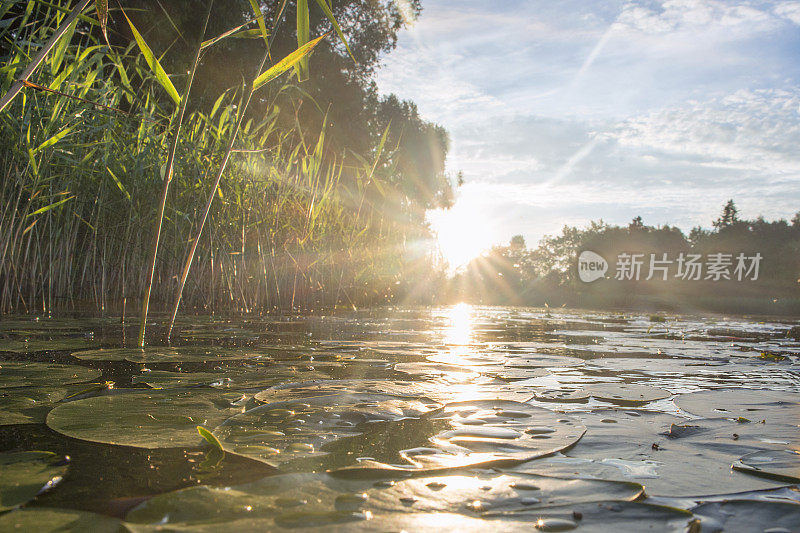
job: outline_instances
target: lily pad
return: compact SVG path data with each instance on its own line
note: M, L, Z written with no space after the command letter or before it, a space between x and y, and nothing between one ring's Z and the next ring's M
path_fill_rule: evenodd
M281 400L268 403L232 417L216 428L213 432L225 450L286 469L303 459L318 460L327 455L325 447L342 438L360 436L370 424L417 418L440 405L424 398L408 398L377 392L352 392L320 395L290 399L281 399L294 394L291 389L273 390L273 397ZM340 460L341 453L327 462L332 463ZM353 457L345 457L346 462L352 461ZM359 443L362 448L368 445Z
M800 507L797 503L753 501L749 500L731 500L729 501L704 503L693 508L692 512L699 518L703 533L709 532L714 533L724 532L729 533L749 533L755 531L785 532L796 531L800 520Z
M80 350L97 346L97 343L88 338L80 337L68 337L50 340L44 339L28 339L24 340L4 339L0 339L0 351L19 353L28 353L44 351Z
M762 442L764 426L760 424L741 424L725 419L685 420L670 414L642 410L599 409L589 412L572 413L587 427L587 435L565 454L515 466L512 471L533 472L550 475L592 477L603 479L636 481L645 485L648 494L678 497L701 496L739 491L747 491L775 487L778 483L731 470L731 463L746 453L763 449L770 444ZM776 430L775 437L787 437L793 430L787 423L780 431Z
M47 387L22 387L18 388L0 390L0 426L4 425L38 423L44 422L48 411L57 402L63 399L67 393L66 389Z
M425 394L434 388L428 383L397 380L346 379L342 380L313 380L279 385L257 393L254 397L257 401L265 403L332 394L361 393L385 394L399 397L414 398Z
M748 454L740 458L738 461L734 462L732 468L740 471L791 483L800 483L800 453L793 450L765 450Z
M0 361L0 389L18 387L79 383L93 380L101 376L102 372L96 369L73 365L56 364L52 363Z
M479 372L484 372L501 369L506 363L507 358L499 354L467 353L461 354L457 352L446 352L428 356L427 359L430 362L457 366L470 367Z
M133 348L109 348L93 350L86 350L72 353L72 356L82 360L93 361L127 361L137 363L172 363L207 362L231 360L256 360L269 361L270 357L259 352L243 348L225 348L201 346L187 346L185 347L148 347L143 349Z
M410 472L431 472L456 468L499 465L520 462L549 455L573 446L584 434L585 428L573 419L524 403L502 400L476 400L448 404L441 410L432 412L425 418L439 424L447 423L442 430L427 436L427 442L423 441L417 446L400 450L397 458L388 463L365 458L354 466L339 469L335 472L340 475L362 475L368 472L376 473L389 471Z
M442 363L428 362L403 362L394 364L394 370L407 374L424 378L443 378L448 381L459 382L478 378L481 374L468 366L466 367Z
M547 531L563 531L580 527L580 531L595 533L612 530L622 533L639 533L644 530L673 531L684 531L693 517L688 511L643 503L612 501L552 507L515 513L505 513L492 516L458 514L454 512L437 512L377 513L340 510L313 512L299 508L261 517L255 516L251 509L247 515L240 511L235 518L222 520L208 513L190 518L187 522L174 521L171 514L167 518L166 528L183 531L217 531L222 527L237 531L261 531L270 530L315 531L350 532L423 531L457 531L465 533L480 533L490 530L514 532ZM156 531L160 526L141 526L130 522L126 523L132 531ZM139 518L136 510L128 516Z
M196 530L226 523L241 525L242 521L253 520L264 530L272 529L275 525L309 527L317 520L328 518L334 523L352 514L388 517L421 513L458 513L473 516L498 512L506 513L546 508L566 504L578 504L613 498L619 500L632 500L642 495L642 487L638 484L555 478L532 475L500 475L482 474L427 477L399 480L353 480L336 478L326 474L290 474L268 477L254 483L224 488L194 487L157 496L141 504L126 516L127 523L136 524L160 523L167 528Z
M40 508L23 509L0 515L0 530L7 531L50 531L62 533L83 533L89 531L93 533L121 533L125 531L120 520L112 517L89 512L72 510L40 507Z
M312 368L302 366L276 365L270 365L257 368L228 368L207 372L175 372L158 370L146 371L131 377L132 384L144 383L153 388L177 388L196 385L209 386L220 389L243 389L262 388L288 381L293 381L299 378L314 379L324 379L327 375Z
M25 451L0 453L0 470L2 474L0 478L0 511L6 511L19 506L35 498L39 493L52 487L59 483L68 468L62 457L50 452L40 451Z
M559 478L529 474L482 474L418 477L387 483L378 483L379 487L364 491L367 496L364 508L376 514L386 512L460 512L468 514L478 514L510 512L611 499L618 500L634 500L644 495L643 487L639 483Z
M536 353L526 353L524 354L515 354L509 357L506 364L507 367L520 368L555 368L583 366L584 360L574 357Z
M539 390L534 392L536 399L541 401L564 402L584 402L591 398L620 405L636 405L666 398L673 396L669 391L643 385L619 383L585 383L578 385L563 385L556 389Z
M675 400L676 405L687 412L702 417L713 418L717 417L742 418L755 422L760 421L783 423L796 417L800 406L800 394L794 393L747 389L704 391L679 395Z
M240 393L217 391L213 389L190 389L186 390L144 391L138 390L120 391L116 394L88 398L62 404L47 415L47 425L55 431L73 438L95 442L145 448L169 448L198 446L202 441L195 428L199 425L214 427L235 414L243 412L244 396Z
M529 387L509 383L484 376L480 376L468 381L457 382L447 378L438 378L422 381L359 379L327 380L315 380L276 386L256 394L254 399L264 402L279 401L328 394L353 392L387 394L400 397L415 398L422 396L440 403L478 399L501 399L525 401L531 398Z

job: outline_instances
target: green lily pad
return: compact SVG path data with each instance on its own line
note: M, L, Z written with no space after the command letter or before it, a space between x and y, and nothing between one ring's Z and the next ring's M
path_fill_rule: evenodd
M96 369L73 365L56 364L52 363L0 361L0 389L6 388L47 385L57 385L86 382L93 380L101 376L102 372Z
M564 402L584 402L591 398L620 405L638 405L670 397L672 393L663 389L642 385L619 383L583 383L577 384L563 385L556 389L538 390L534 392L535 398L541 401Z
M404 362L394 364L394 370L406 374L423 378L442 378L449 381L458 382L475 379L479 377L480 373L473 368L434 362Z
M175 372L158 370L146 371L131 377L132 383L144 383L153 388L177 388L198 385L209 386L220 389L243 389L262 388L299 379L325 379L327 375L312 368L301 366L271 365L258 368L225 368L208 372Z
M185 390L145 391L138 390L120 391L116 394L88 398L62 404L51 411L47 417L47 425L55 431L73 438L95 442L145 448L169 448L198 446L202 441L195 426L214 427L233 415L244 411L244 394L197 388Z
M387 394L400 397L413 398L423 396L440 403L447 403L455 401L479 399L501 399L525 401L531 398L529 387L516 385L484 376L480 376L473 379L459 382L449 378L438 378L422 381L367 379L318 380L280 385L256 394L255 399L262 402L280 401L290 399L329 394L353 392Z
M600 409L589 412L576 412L571 414L587 427L587 434L563 456L557 456L519 465L510 470L541 473L549 475L593 477L601 479L635 481L644 484L648 494L676 497L701 496L739 491L749 491L774 487L779 483L730 470L732 462L747 453L778 445L762 442L766 435L783 440L796 432L790 424L773 428L759 424L741 424L725 419L685 420L670 414L643 410Z
M770 422L782 423L794 417L800 408L800 394L794 393L748 389L735 389L733 390L724 390L704 391L679 395L675 400L676 405L682 409L697 416L712 418L719 417L740 418L746 418L755 422L763 420Z
M450 353L446 352L426 357L428 361L434 363L438 363L457 366L470 367L479 372L484 372L492 370L499 370L506 364L507 358L500 354L469 353L461 354L457 352Z
M298 468L287 463L301 464L323 459L327 454L325 448L341 438L362 436L366 426L379 422L386 422L419 417L431 410L439 408L439 404L424 398L408 398L375 392L353 392L319 395L290 399L282 399L294 395L291 389L273 390L273 397L279 400L254 408L227 420L213 431L225 450L286 469ZM335 464L341 460L339 453L326 462ZM344 457L349 464L353 457ZM358 444L365 447L371 443Z
M771 502L746 500L732 500L728 501L704 503L693 508L694 515L699 518L703 533L748 533L756 531L783 532L797 531L800 520L800 505L793 503L772 501Z
M353 480L336 478L326 474L289 474L269 477L253 483L226 488L194 487L157 496L139 505L126 515L126 522L134 524L162 523L166 528L195 530L225 523L240 524L247 520L255 520L265 530L273 529L273 522L282 525L310 526L314 517L345 518L348 513L361 513L373 516L394 516L421 513L458 513L472 516L498 512L508 513L568 504L578 504L613 498L617 500L632 500L642 495L641 484L556 478L532 475L502 475L480 474L425 477L401 480Z
M0 351L19 353L28 353L44 351L80 350L97 346L98 343L86 338L73 338L69 337L50 340L44 339L30 339L24 340L4 339L0 339Z
M41 492L54 486L60 482L67 469L62 457L50 452L40 451L25 451L23 452L10 452L0 453L0 470L2 474L0 478L0 511L6 511L19 506L33 499Z
M742 457L737 461L733 463L732 468L736 470L791 483L800 483L800 453L793 450L765 450L751 453Z
M683 531L693 517L690 512L674 508L627 501L596 501L608 490L629 496L632 491L599 484L595 494L578 494L577 499L568 505L560 505L558 480L553 487L554 504L535 503L533 496L519 496L515 489L494 494L494 486L476 495L469 488L456 494L441 488L439 481L427 479L400 481L393 486L390 481L377 481L378 487L365 487L364 482L333 480L327 476L274 476L261 482L224 489L197 487L155 497L132 510L126 517L127 524L132 531L149 531L162 527L168 530L191 531L216 531L223 527L238 531L258 531L290 529L294 531L397 531L450 531L481 532L489 530L510 531L564 531L566 526L592 532L604 531L639 532L648 529L663 531ZM546 499L551 485L545 480L539 493ZM419 491L406 492L405 483L419 484ZM518 484L530 483L530 479L523 478ZM494 504L499 512L487 511ZM458 494L468 498L456 502Z
M583 366L584 360L574 357L536 353L525 354L515 354L509 357L506 366L517 368L555 368Z
M81 360L96 361L127 361L137 363L177 363L225 361L230 360L254 360L269 361L271 357L255 351L243 348L227 348L196 346L188 346L184 347L148 347L143 349L133 348L109 348L76 352L71 355Z
M93 533L121 533L125 531L120 520L112 517L89 512L72 510L40 507L40 508L23 509L0 515L0 530L7 531L28 531L70 533L83 533L89 531Z
M255 394L254 398L262 403L266 403L331 394L364 393L382 394L407 398L415 398L433 390L433 386L428 383L397 380L347 379L341 380L313 380L284 384L270 388Z
M22 387L18 388L0 390L0 426L4 425L38 423L44 422L48 411L57 402L65 398L67 391L61 388L43 387Z
M432 472L457 468L499 465L520 462L546 456L571 447L584 435L585 428L571 418L524 403L502 400L475 400L447 404L443 409L432 412L424 418L435 424L432 429L447 424L440 430L427 436L427 442L421 438L417 446L400 450L396 457L386 462L365 458L356 465L335 470L337 474L356 476L389 471L400 472Z

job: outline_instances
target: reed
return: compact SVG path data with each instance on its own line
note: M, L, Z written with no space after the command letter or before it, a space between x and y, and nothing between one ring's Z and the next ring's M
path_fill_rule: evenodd
M421 211L396 190L384 140L356 166L327 146L324 127L316 133L317 144L306 145L309 131L279 123L271 102L260 119L245 113L249 89L264 83L280 84L284 95L295 91L291 78L279 74L294 67L296 62L283 63L281 72L260 69L247 90L232 86L207 110L183 106L189 96L190 76L185 78L180 107L164 95L163 81L135 41L124 48L112 47L93 30L100 23L87 12L80 15L73 34L56 53L45 54L32 82L41 88L25 87L0 115L0 173L0 312L49 313L70 310L121 312L131 297L141 304L150 285L153 309L164 310L182 305L187 311L258 311L364 305L395 300L403 289L413 243L426 237ZM12 21L0 27L3 45L0 91L6 93L71 12L68 0L31 1L1 7L3 19ZM201 46L214 46L216 38L205 38Z

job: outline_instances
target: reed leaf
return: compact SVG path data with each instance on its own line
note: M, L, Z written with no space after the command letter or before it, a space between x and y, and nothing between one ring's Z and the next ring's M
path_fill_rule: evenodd
M255 16L258 23L259 29L268 48L269 48L269 34L267 30L263 13L262 13L257 0L249 0L250 4Z
M296 65L304 58L309 55L314 47L329 34L325 34L307 43L285 57L280 61L265 71L254 80L253 85L253 90L257 90Z
M298 49L302 48L310 39L310 26L308 6L307 0L297 0L296 28ZM309 64L308 57L304 56L297 64L298 81L303 81L307 80L309 75Z
M123 13L133 33L136 42L147 63L159 84L163 87L176 104L180 103L181 99L180 95L150 48L133 23L123 11Z
M98 18L105 41L110 47L107 30L108 10L108 0L95 0L95 5Z
M350 56L355 63L356 60L339 25L334 16L331 9L326 0L315 0L324 13L328 19L337 35L341 40L344 44Z
M44 213L62 205L67 202L75 198L77 196L73 195L53 203L49 205L36 210L33 212L27 215L27 217L35 216Z

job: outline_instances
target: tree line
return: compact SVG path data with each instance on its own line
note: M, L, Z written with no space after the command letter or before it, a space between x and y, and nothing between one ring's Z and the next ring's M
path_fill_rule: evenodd
M473 261L455 278L448 289L449 297L485 303L603 307L642 307L655 310L784 313L796 313L800 308L800 212L789 221L782 219L770 221L760 216L751 220L741 218L734 202L730 200L724 205L718 218L712 221L710 228L695 227L687 234L675 226L649 226L638 215L626 226L608 224L601 220L592 222L586 227L565 226L559 235L545 236L535 248L528 248L522 236L514 236L508 245L497 246ZM600 279L590 282L581 281L578 260L583 251L592 251L608 261L608 270Z

